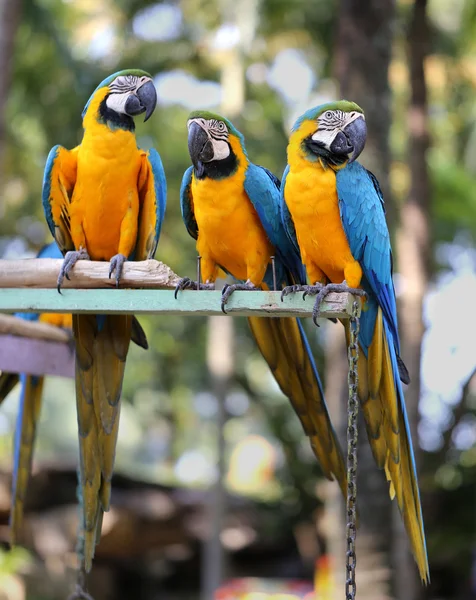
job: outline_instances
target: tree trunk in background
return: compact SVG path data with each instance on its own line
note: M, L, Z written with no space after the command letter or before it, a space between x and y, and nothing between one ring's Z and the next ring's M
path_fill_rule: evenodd
M215 484L209 492L207 507L211 529L208 534L203 551L201 596L203 600L208 600L214 597L215 592L222 583L226 572L226 559L221 540L221 536L227 512L225 483L225 456L226 446L224 436L224 428L227 418L225 405L226 397L229 392L234 368L234 328L233 319L214 316L208 318L207 364L211 379L213 393L217 402L215 447L217 454L217 471Z
M391 155L389 144L389 136L391 121L391 93L388 80L388 71L391 59L395 19L395 0L339 0L339 20L336 41L334 71L339 83L341 97L356 102L364 109L368 131L368 136L362 161L372 170L379 181L385 200L388 222L390 226L395 223L396 215L390 192L389 175Z
M0 219L3 215L4 211L3 191L4 179L4 168L6 135L6 106L11 79L13 50L16 31L18 26L21 7L21 0L0 0Z
M340 0L339 18L335 56L335 70L340 86L340 97L354 101L362 107L365 112L368 130L366 148L361 161L378 177L386 201L387 219L390 226L395 220L395 212L390 194L389 175L390 159L389 136L391 120L391 94L388 81L388 71L391 58L395 9L395 0ZM392 553L392 505L385 476L382 471L378 471L371 452L362 418L360 417L358 463L358 506L360 517L360 525L357 536L357 583L358 593L362 598L381 600L390 596ZM342 398L341 413L347 410L347 390L345 373L341 373L343 391L332 399ZM345 419L341 419L342 439L345 439Z
M431 192L426 155L429 145L429 131L427 101L427 92L424 73L424 64L429 45L429 31L426 14L427 0L415 0L408 38L408 47L411 93L411 101L408 112L409 144L408 163L411 174L411 186L409 195L401 211L401 225L397 235L398 253L398 268L403 280L403 290L400 300L400 328L402 336L402 356L410 372L411 382L405 395L414 448L418 468L419 460L417 428L419 419L418 407L421 388L420 373L422 340L424 333L424 326L422 314L423 302L429 280L430 232L429 212ZM401 527L396 542L396 557L400 572L408 575L399 578L397 590L399 599L414 599L424 594L413 560L409 553L407 539Z

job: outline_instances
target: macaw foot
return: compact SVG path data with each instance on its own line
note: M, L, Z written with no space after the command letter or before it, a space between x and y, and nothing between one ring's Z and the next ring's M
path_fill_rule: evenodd
M258 289L252 282L248 280L243 284L226 284L223 288L222 292L221 305L221 309L224 314L226 314L225 306L229 298L234 292L238 290L243 291L255 291Z
M185 278L181 278L176 286L174 294L174 298L177 299L177 295L180 290L190 289L193 290L215 290L215 283L199 283L187 277L183 277Z
M340 284L336 284L330 283L324 286L321 284L317 284L314 286L308 286L308 289L303 293L303 298L307 295L316 295L316 298L313 310L312 317L314 324L318 326L317 320L320 315L320 310L322 302L327 295L332 292L345 293L350 293L354 295L362 297L367 295L364 290L357 288L349 288L345 280Z
M282 290L281 295L281 302L283 302L285 297L292 294L300 292L305 292L310 288L314 289L318 286L323 286L320 284L316 284L316 286L303 285L299 285L298 284L294 285L287 286Z
M110 279L115 270L116 287L119 287L119 282L122 275L123 268L124 262L128 259L122 254L117 254L112 257L110 261L109 278Z
M57 281L57 290L61 295L61 286L65 278L70 280L69 274L74 266L78 260L90 260L90 257L85 249L82 248L78 251L69 251L65 254L64 259Z

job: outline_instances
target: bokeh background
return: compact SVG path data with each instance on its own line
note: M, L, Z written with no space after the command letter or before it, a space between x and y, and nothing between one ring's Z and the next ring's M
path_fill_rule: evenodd
M159 100L154 116L145 124L136 124L141 147L155 146L162 156L169 187L167 212L157 256L181 275L194 275L196 251L180 217L179 190L182 174L189 164L185 122L191 109L206 108L226 114L244 134L251 159L280 175L286 163L286 139L294 119L310 106L342 97L358 102L366 112L370 137L360 161L377 175L383 189L396 258L395 275L404 357L413 380L405 394L417 453L432 581L427 589L420 587L397 512L389 499L385 476L374 467L364 431L360 437L359 482L358 587L360 598L465 599L476 597L476 251L476 3L472 0L186 0L161 2L142 0L0 0L0 258L31 257L50 238L41 209L41 181L47 153L56 142L70 148L81 141L81 109L100 80L121 68L141 68L153 74ZM132 346L127 364L111 513L107 513L89 587L96 599L210 599L218 581L247 577L318 582L318 598L344 598L344 515L336 484L323 480L294 413L274 382L242 319L142 317L151 348L146 352ZM19 396L14 391L0 409L0 599L66 599L75 577L77 436L73 382L50 377L47 382L24 531L24 548L7 550L12 437ZM308 327L335 422L345 437L346 359L342 327L325 322L319 329ZM236 582L220 598L247 598ZM263 581L247 582L253 591L265 590ZM225 386L216 375L225 372Z

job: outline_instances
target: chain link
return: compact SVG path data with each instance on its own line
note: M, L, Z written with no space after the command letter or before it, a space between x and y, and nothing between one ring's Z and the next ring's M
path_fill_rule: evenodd
M357 454L358 426L357 422L359 409L357 393L358 383L358 359L359 355L358 340L360 325L360 301L354 300L352 308L352 314L350 320L350 334L348 350L348 361L349 365L348 378L349 397L348 404L347 449L347 491L346 512L347 516L346 533L346 600L355 600L356 592L355 572L356 568L356 549L355 545L356 535L356 509L357 487Z
M77 579L74 591L68 598L67 600L94 600L92 596L87 592L86 585L86 574L82 565L77 574Z

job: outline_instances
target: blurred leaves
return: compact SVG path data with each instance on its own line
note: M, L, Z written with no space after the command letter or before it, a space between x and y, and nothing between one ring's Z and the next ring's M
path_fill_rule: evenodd
M30 565L32 560L30 555L24 548L17 547L8 551L0 549L0 590L3 589L3 584L5 579L22 571Z

